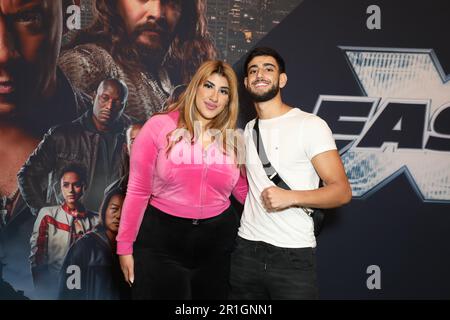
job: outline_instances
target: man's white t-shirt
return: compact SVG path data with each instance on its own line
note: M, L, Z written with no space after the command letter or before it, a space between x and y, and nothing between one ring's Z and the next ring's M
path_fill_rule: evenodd
M319 187L319 178L311 162L315 156L326 151L337 149L331 131L325 121L313 114L304 112L297 108L293 108L288 112L278 117L259 121L260 133L268 159L281 177L293 190L313 190ZM312 218L300 208L289 208L285 210L276 212L267 212L262 205L261 194L263 190L274 185L268 178L261 164L252 136L255 119L247 123L244 134L246 149L246 165L249 188L238 234L244 239L256 241L262 241L279 247L292 248L315 247L316 243Z

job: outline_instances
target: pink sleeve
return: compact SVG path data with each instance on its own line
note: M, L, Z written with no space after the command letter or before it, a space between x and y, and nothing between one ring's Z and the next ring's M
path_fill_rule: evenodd
M152 187L153 175L157 157L160 150L158 143L158 139L161 135L164 127L170 119L164 116L159 115L149 119L141 130L133 144L130 160L130 169L128 185L125 200L123 205L118 234L116 238L117 242L117 255L124 255L133 254L133 244L136 238L143 219L144 214L147 208L152 191Z
M244 204L248 191L248 184L245 169L244 170L240 170L240 173L239 178L233 190L232 191L233 196L242 204Z

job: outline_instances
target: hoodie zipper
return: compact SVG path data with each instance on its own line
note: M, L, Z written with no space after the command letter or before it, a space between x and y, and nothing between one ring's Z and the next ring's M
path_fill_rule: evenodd
M202 163L203 167L202 171L201 188L200 193L201 191L201 196L200 207L201 205L200 215L199 219L201 219L203 215L204 205L204 197L206 186L207 185L205 179L206 181L206 176L208 168L207 161L206 163L207 150L203 150L203 147L202 150Z

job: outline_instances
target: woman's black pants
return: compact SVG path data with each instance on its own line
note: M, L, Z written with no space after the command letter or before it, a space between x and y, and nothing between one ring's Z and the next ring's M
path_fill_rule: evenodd
M132 289L133 299L227 299L229 290L230 255L233 248L239 222L237 214L231 206L219 215L213 218L196 220L176 217L165 213L154 207L149 206L146 211L134 246L135 280Z

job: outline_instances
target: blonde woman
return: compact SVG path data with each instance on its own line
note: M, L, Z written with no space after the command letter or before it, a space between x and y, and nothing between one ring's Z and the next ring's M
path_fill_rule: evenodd
M230 255L238 226L238 218L230 203L229 197L232 193L239 202L244 203L248 189L246 178L242 166L242 143L235 131L238 112L237 78L233 70L227 63L219 61L208 61L201 65L184 92L166 113L155 115L147 121L135 142L131 156L129 184L117 239L117 249L125 279L132 287L133 299L227 299Z

